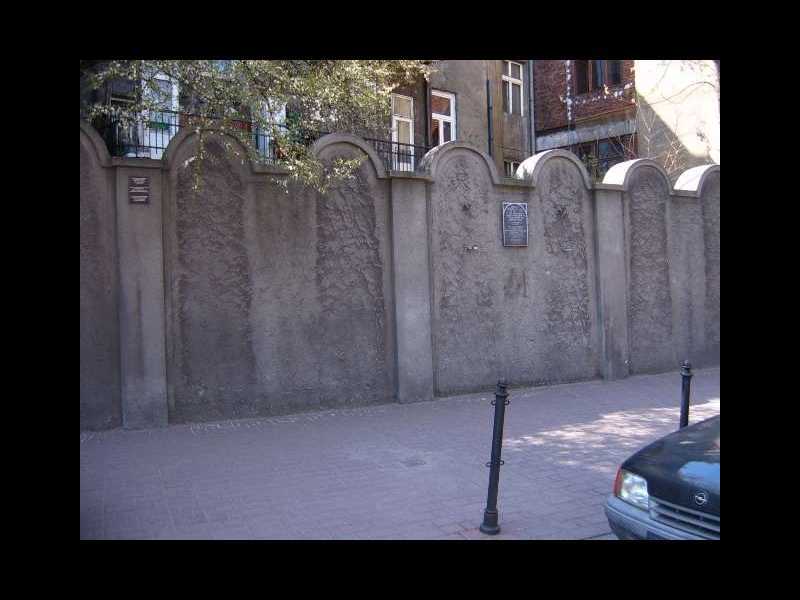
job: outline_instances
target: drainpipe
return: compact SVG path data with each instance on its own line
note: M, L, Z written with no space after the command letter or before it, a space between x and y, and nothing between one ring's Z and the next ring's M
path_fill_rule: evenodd
M425 79L423 79L424 87L424 100L425 104L424 117L424 145L429 148L432 147L430 136L430 102L431 98L429 82Z
M529 75L528 82L528 112L530 125L529 144L529 155L532 155L536 153L535 116L534 111L534 102L533 93L535 88L534 85L534 61L529 59L528 64Z
M488 150L489 156L493 156L493 137L492 114L493 109L492 104L490 85L490 81L487 76L486 84L487 100L488 131Z

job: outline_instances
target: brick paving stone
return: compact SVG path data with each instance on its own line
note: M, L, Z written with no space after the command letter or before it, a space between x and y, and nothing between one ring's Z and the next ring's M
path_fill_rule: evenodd
M613 539L602 511L619 463L637 449L677 428L681 380L678 372L634 377L612 382L596 381L529 389L512 389L506 415L498 506L501 529L499 536L486 536L478 530L485 506L492 427L491 394L486 392L411 404L392 404L268 418L179 425L144 431L81 432L81 539L592 539ZM692 383L691 423L719 413L719 368L696 370Z

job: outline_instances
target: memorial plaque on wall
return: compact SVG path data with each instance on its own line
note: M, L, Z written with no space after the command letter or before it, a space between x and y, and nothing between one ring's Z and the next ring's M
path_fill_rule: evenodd
M509 247L528 246L528 203L524 202L504 202L502 207L503 213L502 223L503 231L503 245Z
M128 190L130 203L149 203L150 184L149 177L143 177L131 176L129 179L129 188Z

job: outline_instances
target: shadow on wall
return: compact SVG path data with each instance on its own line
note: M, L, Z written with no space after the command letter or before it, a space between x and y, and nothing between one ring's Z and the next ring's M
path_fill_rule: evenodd
M689 168L709 164L720 164L719 131L719 70L717 61L637 61L636 127L637 131L637 151L639 158L651 158L663 166L673 185L681 173Z

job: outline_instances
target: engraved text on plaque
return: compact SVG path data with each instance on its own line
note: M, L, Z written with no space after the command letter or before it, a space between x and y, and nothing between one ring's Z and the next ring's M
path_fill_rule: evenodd
M503 217L502 221L503 233L503 246L528 246L528 203L524 202L503 202Z

